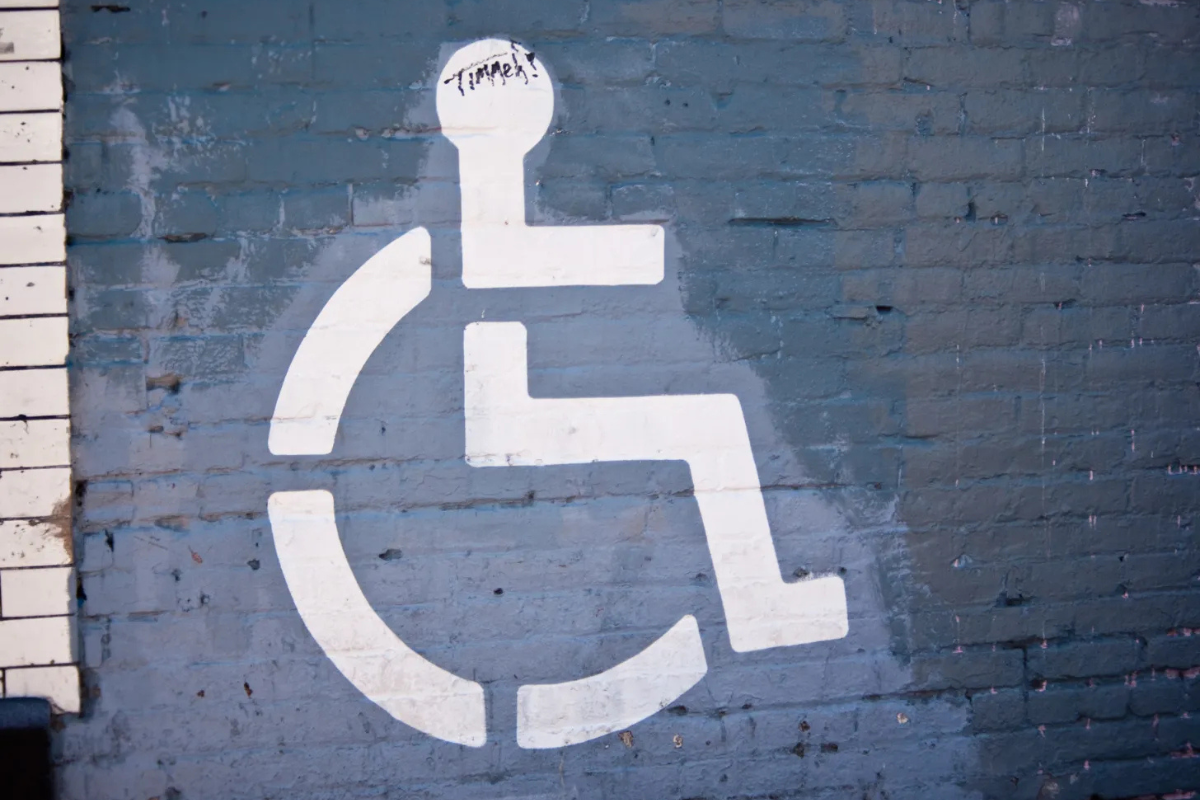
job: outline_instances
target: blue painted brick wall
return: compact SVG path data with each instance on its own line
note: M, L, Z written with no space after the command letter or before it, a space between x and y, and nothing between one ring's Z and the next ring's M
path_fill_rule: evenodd
M1193 2L928 0L548 0L413 2L394 0L134 0L127 5L64 4L72 338L71 366L85 708L54 734L61 798L874 798L1167 798L1200 791L1200 553L1193 524L1200 505L1200 227L1198 223L1200 10ZM731 652L687 473L681 464L604 464L546 469L472 470L463 463L461 326L480 317L526 321L535 396L736 391L745 408L784 575L839 572L850 600L850 636L840 641L740 655ZM430 86L455 43L508 35L534 48L561 85L553 130L527 159L528 215L534 223L656 221L668 226L668 278L661 287L467 292L458 280L456 152L438 133ZM270 491L333 486L345 546L364 592L387 622L427 657L488 687L490 742L479 750L442 743L409 729L366 700L337 672L304 629L282 578L265 513ZM297 341L336 285L380 247L419 223L434 233L434 291L367 363L330 458L274 458L266 450L267 420ZM587 676L637 652L685 612L699 617L711 671L693 691L629 732L557 751L519 750L513 730L517 685Z

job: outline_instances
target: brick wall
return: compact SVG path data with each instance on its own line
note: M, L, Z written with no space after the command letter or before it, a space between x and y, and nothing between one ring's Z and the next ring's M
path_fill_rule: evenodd
M1200 8L1190 2L612 0L537 2L152 2L64 5L72 407L84 708L55 735L60 795L83 798L440 797L1183 798L1200 789L1194 746L1200 739L1200 555L1192 525L1200 498L1200 277L1196 270ZM734 392L743 406L783 575L841 575L849 603L849 635L837 641L733 653L687 470L677 462L476 469L464 464L462 327L481 319L525 322L535 398ZM470 290L461 285L457 152L438 132L432 84L457 44L501 34L531 47L558 81L556 121L527 159L527 215L535 224L657 222L667 228L667 277L660 286ZM431 661L486 688L489 739L480 749L441 742L395 721L340 674L300 621L272 542L267 496L315 488L333 492L344 549L363 593L390 628ZM279 386L302 336L333 292L366 259L418 224L432 233L433 292L377 349L353 388L330 456L271 456L266 439ZM639 652L685 613L698 618L709 672L692 691L631 729L553 751L517 747L517 687L589 676Z
M70 515L71 493L67 375L64 367L68 349L63 202L62 89L59 15L56 2L13 0L0 3L0 671L5 697L44 696L61 712L80 711L74 625L75 593Z

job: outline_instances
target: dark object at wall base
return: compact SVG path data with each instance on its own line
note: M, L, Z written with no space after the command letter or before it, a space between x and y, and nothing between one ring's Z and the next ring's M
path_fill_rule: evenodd
M0 699L0 787L4 787L4 797L10 800L52 800L52 783L49 728L50 722L50 706L47 700L32 698Z

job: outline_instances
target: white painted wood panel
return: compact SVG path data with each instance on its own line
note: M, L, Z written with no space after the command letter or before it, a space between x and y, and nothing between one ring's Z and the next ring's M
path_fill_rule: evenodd
M5 697L48 697L57 713L79 713L80 690L75 648L75 580L71 526L70 422L63 418L69 411L67 372L62 368L45 368L64 363L68 348L66 281L65 223L62 211L63 98L60 22L57 0L0 0L0 175L0 679Z
M24 470L19 469L0 471L0 515L9 518L40 518L51 517L69 510L70 488L70 470L66 468Z
M29 267L0 267L0 317L42 314L67 314L66 281L66 268L61 266L33 266Z
M57 59L61 53L59 23L59 13L55 10L17 10L13 11L0 11L0 61L29 61Z
M13 371L0 371L0 418L47 416L63 416L69 413L67 370L60 368L49 368Z
M62 157L62 114L52 112L45 113L15 114L0 116L0 163L45 162L60 161Z
M70 424L67 419L0 422L0 469L28 468L58 466L70 466L69 446Z
M17 265L61 262L65 261L65 230L63 214L47 214L15 217L0 217L0 265Z
M41 366L63 365L68 351L67 317L43 317L24 319L0 319L0 367Z
M61 110L63 101L61 78L61 65L57 62L0 62L0 112L39 111Z
M6 166L0 166L0 213L56 212L62 208L62 165L58 163Z
M6 697L44 697L49 699L56 713L80 713L80 692L78 667L74 665L31 667L5 670Z
M65 566L72 563L73 553L69 516L53 522L34 522L22 520L0 521L0 568L55 566Z
M5 667L68 664L74 660L73 635L73 618L68 616L43 618L0 620L0 659Z
M75 593L74 569L70 567L0 570L0 616L5 619L14 618L55 616L73 613L72 600Z

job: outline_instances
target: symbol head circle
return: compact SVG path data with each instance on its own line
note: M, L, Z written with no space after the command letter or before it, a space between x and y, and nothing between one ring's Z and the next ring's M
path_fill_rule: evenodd
M552 120L554 105L553 84L547 71L532 51L515 42L501 39L483 39L459 48L450 58L439 77L436 94L437 111L442 131L459 149L478 144L489 149L519 150L522 155L539 142Z

